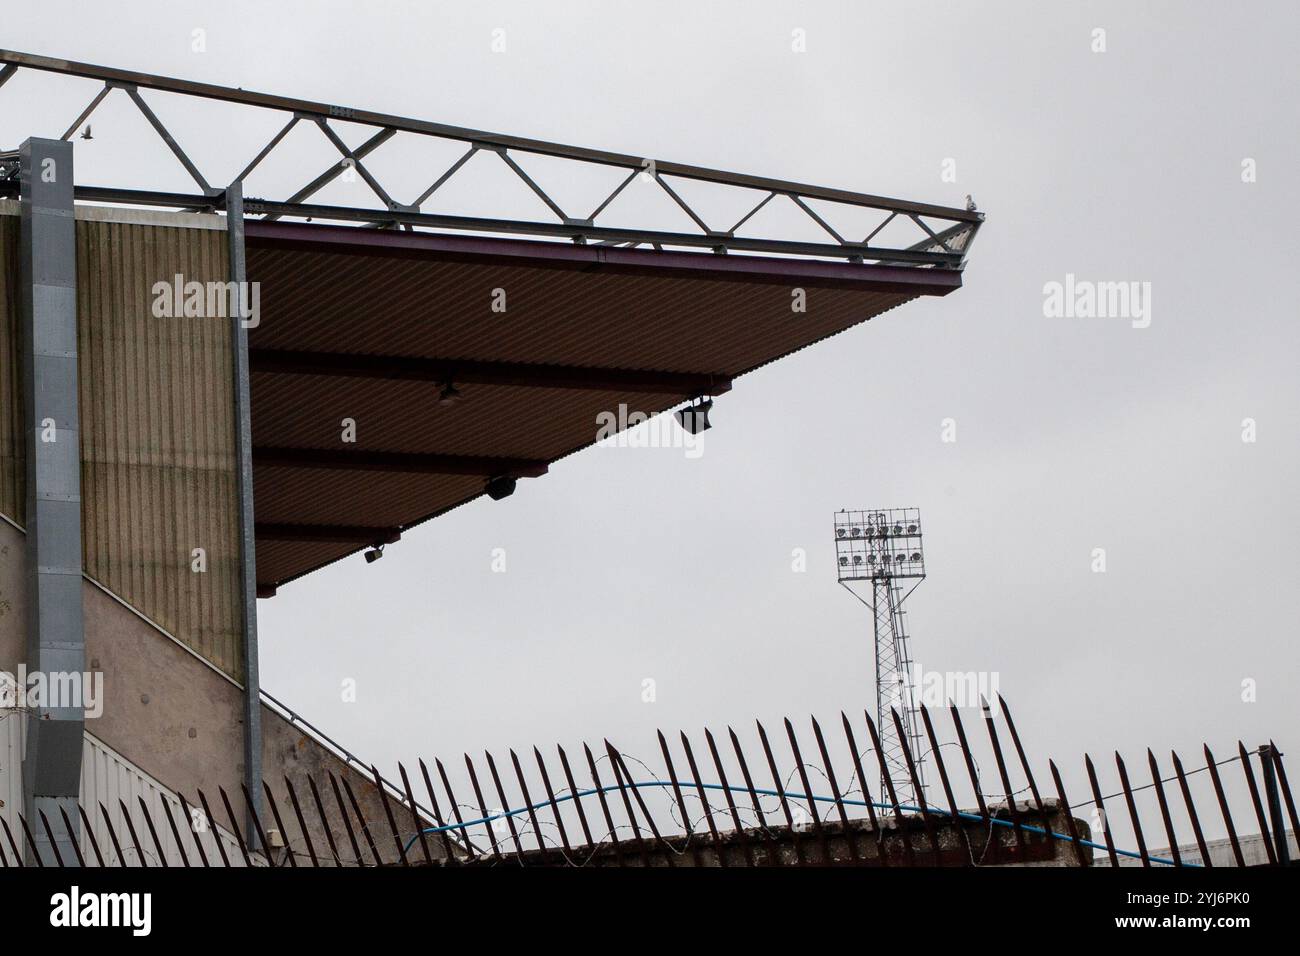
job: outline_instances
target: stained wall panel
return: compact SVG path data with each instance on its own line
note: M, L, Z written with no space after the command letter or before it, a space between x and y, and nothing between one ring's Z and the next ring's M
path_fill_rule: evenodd
M229 320L221 315L155 317L155 283L225 281L229 267L224 234L209 216L168 216L77 209L79 391L81 428L84 568L87 574L231 676L239 676L241 664L232 375ZM0 500L0 512L24 526L24 448L17 276L19 225L16 202L0 207L0 304ZM205 549L206 572L191 570L195 548ZM203 224L198 228L166 224L173 221Z
M156 283L224 281L229 271L223 231L96 221L78 222L78 297L85 565L88 574L223 670L238 675L240 664L236 499L231 348L228 319L220 315L156 317L153 313ZM193 551L202 548L207 570L193 571Z
M23 431L23 399L21 352L21 341L19 337L19 219L17 215L0 215L0 402L3 406L0 410L0 512L20 524L25 523L25 443Z

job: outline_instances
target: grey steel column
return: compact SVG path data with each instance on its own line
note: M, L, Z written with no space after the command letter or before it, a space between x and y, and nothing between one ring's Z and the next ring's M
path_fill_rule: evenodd
M47 688L61 685L57 675L76 675L77 688L85 668L83 613L73 148L64 141L32 138L20 146L21 250L21 293L26 444L27 669L44 673ZM64 864L76 865L73 841L79 840L78 802L84 732L84 700L47 699L28 713L23 768L25 813L42 861L51 866L56 861L40 815L44 812ZM77 832L68 834L59 809L64 809Z
M246 829L250 849L257 843L257 828L253 825L252 812L260 820L262 816L262 738L256 602L257 597L254 524L252 460L247 332L243 318L247 304L242 183L236 182L226 189L226 204L230 275L236 289L231 327L234 365L235 435L238 464L237 485L239 504L240 592L242 610L245 706L244 711L244 751L245 783L253 806Z

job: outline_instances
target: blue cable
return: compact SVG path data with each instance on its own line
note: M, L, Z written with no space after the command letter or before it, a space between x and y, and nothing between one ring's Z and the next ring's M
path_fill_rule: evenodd
M508 810L467 822L426 828L422 833L433 834L454 830L465 830L476 825L487 825L493 821L551 807L549 800L520 808ZM836 803L835 798L823 796L756 788L753 792L762 796L780 797ZM608 793L619 789L619 785L609 785L591 789L555 797L556 804L580 797ZM689 790L695 783L654 780L627 784L633 787L683 787ZM1073 841L1073 837L1028 824L1023 824L1019 827L1024 831L1048 836L1056 840ZM842 798L838 801L845 805L864 807L870 806L885 811L892 811L893 805ZM706 789L750 793L749 787L703 783L697 785ZM958 811L957 818L982 823L987 821L979 814ZM1176 865L1173 860L1148 854L1149 862L1172 866ZM1118 855L1141 860L1141 853L1117 848L1113 851ZM987 822L993 825L1014 828L1016 824L1008 820L988 818ZM1079 837L1079 844L1094 849L1109 849L1104 845ZM913 813L924 813L921 808L909 805L900 805L899 809ZM933 807L928 812L952 818L952 812ZM418 833L409 839L404 848L408 852L418 837ZM1198 867L1202 864L1184 863L1181 865Z

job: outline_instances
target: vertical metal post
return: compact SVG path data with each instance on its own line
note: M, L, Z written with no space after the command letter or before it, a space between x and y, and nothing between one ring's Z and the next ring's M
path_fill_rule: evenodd
M238 459L237 488L239 502L240 594L242 607L244 711L244 781L250 796L247 832L252 843L260 822L263 789L261 714L256 602L257 598L252 470L249 372L246 316L248 312L242 183L236 181L226 189L226 205L230 274L235 290L231 320L234 381L236 455Z
M27 669L41 674L47 694L27 714L23 780L26 819L77 817L84 732L84 686L78 700L68 700L54 688L66 691L81 686L85 671L82 566L73 151L70 143L31 137L20 146L21 245L21 293L26 440ZM52 839L43 831L30 848L45 862L74 861L77 834L65 832L64 837Z
M1282 810L1274 761L1274 748L1272 743L1261 745L1258 749L1263 771L1263 780L1270 822L1273 832L1278 863L1283 866L1289 865L1289 843Z

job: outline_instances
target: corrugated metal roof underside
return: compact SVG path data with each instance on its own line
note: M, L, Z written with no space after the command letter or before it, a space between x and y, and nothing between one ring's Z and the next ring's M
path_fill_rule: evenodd
M476 264L258 248L249 241L248 276L260 282L262 323L250 336L251 346L351 353L567 364L606 368L741 373L909 300L909 295L838 289L807 289L807 312L794 313L790 286L692 278L640 276L488 264ZM504 291L505 312L493 312L494 293Z
M502 261L450 261L437 255L415 256L280 244L249 234L248 277L260 283L260 324L250 332L250 348L361 355L558 364L593 368L738 376L935 289L907 290L805 286L807 310L792 310L792 282L656 275L652 268L620 272ZM597 441L598 414L620 408L653 414L682 404L686 395L475 384L458 385L465 398L453 407L439 407L436 383L276 372L252 374L253 445L359 452L408 452L555 460ZM485 478L259 465L254 469L257 523L405 527L449 510L482 493ZM274 540L258 535L258 581L276 586L364 547L363 543ZM341 441L344 418L356 420L356 443Z

